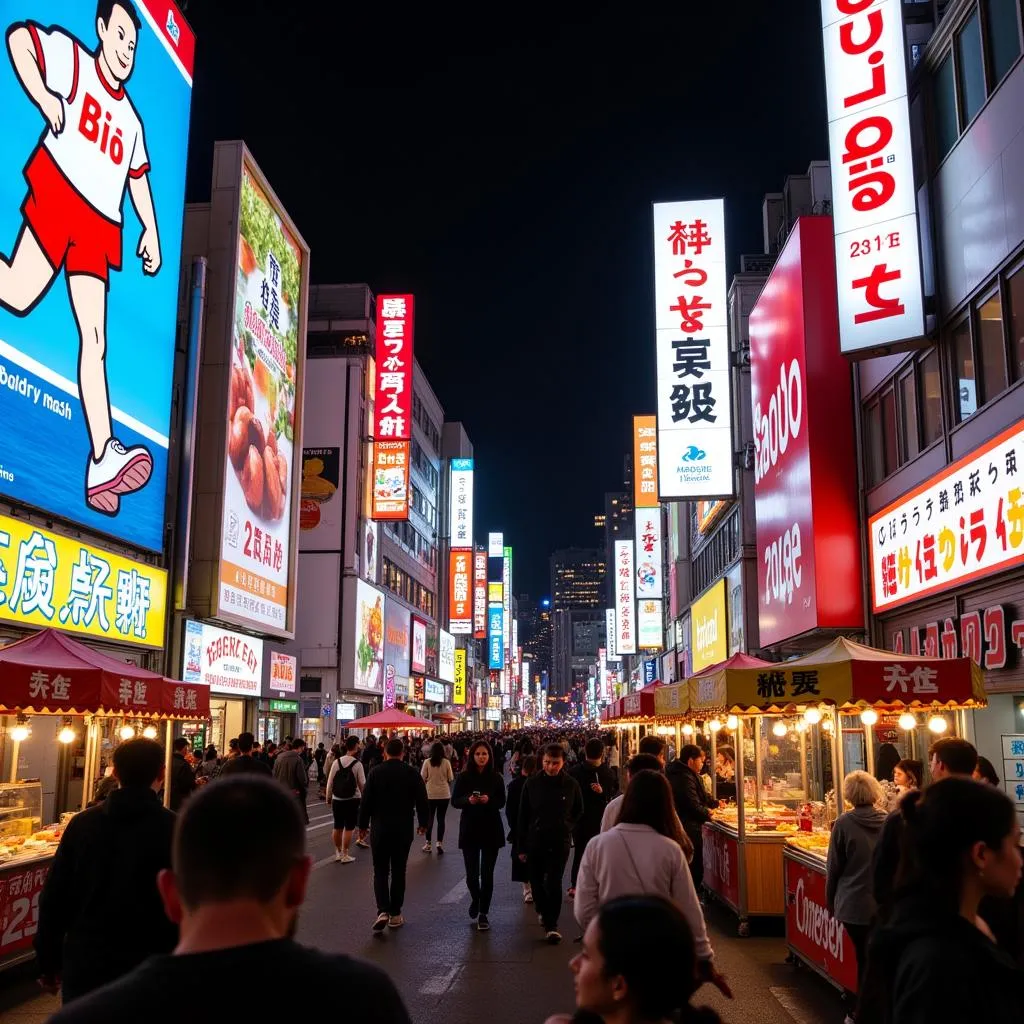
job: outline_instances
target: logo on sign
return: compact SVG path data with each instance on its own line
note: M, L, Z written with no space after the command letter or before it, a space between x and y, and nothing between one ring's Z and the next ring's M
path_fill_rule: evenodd
M176 47L179 45L181 31L174 18L173 9L168 9L167 19L165 27L168 35Z
M802 376L798 360L793 358L788 367L784 364L780 366L779 383L770 398L767 410L763 410L760 400L754 407L755 456L755 483L760 482L786 452L790 442L799 436L802 423Z
M710 618L698 623L696 627L696 642L698 649L702 650L718 642L718 614L717 609Z
M796 903L796 924L798 931L816 945L826 950L841 963L844 959L844 929L841 923L831 916L826 909L817 902L806 896L803 877L797 883L795 895Z

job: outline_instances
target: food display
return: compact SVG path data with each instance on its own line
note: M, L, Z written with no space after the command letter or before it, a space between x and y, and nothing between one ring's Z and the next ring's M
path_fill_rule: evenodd
M24 835L9 834L0 836L0 863L5 864L12 861L20 861L53 854L56 850L64 831L64 825L52 824L43 829Z
M826 831L816 831L812 832L800 832L787 838L787 844L808 853L824 858L827 854L830 841L830 833Z
M781 805L768 803L758 810L754 804L746 803L744 807L745 824L748 832L766 832L785 833L796 832L799 828L796 810ZM738 808L733 805L711 811L712 819L731 828L738 828Z

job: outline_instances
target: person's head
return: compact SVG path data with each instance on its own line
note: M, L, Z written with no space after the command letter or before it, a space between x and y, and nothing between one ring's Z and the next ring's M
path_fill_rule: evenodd
M901 759L893 769L893 781L896 786L905 789L916 789L920 788L923 775L923 762L916 759Z
M732 746L725 745L716 747L716 767L720 770L734 768L735 764L735 752Z
M173 740L172 748L174 753L183 756L187 754L191 748L188 738L184 737L178 737Z
M929 751L931 777L933 782L953 776L971 776L977 763L977 752L974 746L967 741L956 737L944 737L933 743Z
M602 740L598 738L594 738L587 741L585 748L585 755L587 760L593 763L597 763L603 759L605 750L604 744Z
M172 867L158 875L158 885L168 918L186 934L190 921L201 911L216 905L233 919L240 904L258 905L263 919L270 920L281 938L294 933L298 910L304 899L312 862L305 852L305 828L292 795L275 780L249 774L217 780L192 796L176 822L172 852ZM259 842L252 842L252 823L258 821L262 831Z
M239 752L238 740L237 738L233 738L229 740L229 757L237 756Z
M894 781L894 768L901 758L898 749L891 743L886 742L881 744L878 749L875 760L875 778L880 781Z
M687 744L682 747L680 754L680 759L692 770L699 773L702 769L705 761L705 754L701 747L695 744Z
M864 771L855 770L847 774L843 786L843 798L855 808L880 805L884 802L885 795L880 783L871 775Z
M640 753L650 754L658 758L664 767L666 760L666 742L661 738L655 735L647 735L640 740L638 751Z
M238 748L241 755L251 755L255 739L251 732L244 732L239 734L238 741Z
M376 737L371 732L366 739L366 747L369 748L376 746Z
M262 745L258 740L254 740L252 749L254 753L259 753L261 749Z
M160 744L153 740L141 737L120 743L115 749L113 755L113 774L123 789L134 789L157 788L157 784L164 779L164 754Z
M519 746L519 753L523 756L533 753L534 748L532 740L528 737L521 740Z
M266 748L266 752L268 755L272 755L277 752L278 748L277 744L272 741L268 741Z
M657 757L651 754L641 754L634 755L626 765L627 778L630 779L635 775L643 771L651 771L660 772L663 766Z
M401 739L396 737L388 741L385 747L385 757L390 760L397 760L403 757L405 750L404 742Z
M494 771L494 758L490 744L484 740L477 740L471 746L468 754L467 767L472 771L480 773Z
M443 742L438 741L433 743L430 749L430 762L432 766L439 767L444 759L445 754Z
M533 774L537 768L537 760L536 756L532 754L527 754L522 760L520 768L520 772L522 776L527 777Z
M305 751L306 743L302 737L296 737L291 742L291 749L301 754Z
M560 743L552 743L545 746L542 751L542 768L545 774L549 776L556 776L563 770L565 763L565 752Z
M354 735L349 735L345 741L345 752L350 755L354 754L358 750L360 742L359 738ZM336 744L337 750L337 756L341 756L341 750L340 746Z
M974 770L972 774L975 779L997 787L1000 785L1000 779L991 761L983 756L979 756Z
M968 778L951 776L934 783L925 790L908 793L899 806L906 826L898 878L900 885L920 886L951 909L958 911L963 894L968 886L981 895L1012 897L1021 875L1020 828L1013 803L1000 789Z
M127 81L134 67L136 46L142 24L134 5L128 0L99 0L96 15L96 25L102 57L113 77L119 82Z
M325 745L322 741L318 743L318 750L325 750Z
M659 771L647 769L630 775L619 818L619 823L647 825L663 835L681 842L671 788L665 776Z
M217 750L215 746L211 744L206 748L204 756L204 761L213 761L217 759Z
M571 960L577 1007L605 1019L628 1016L634 1020L653 1021L675 1019L680 1010L691 1010L682 1020L712 1022L719 1020L711 1010L694 1011L689 1008L689 1001L697 987L696 954L693 935L681 911L667 899L651 896L625 896L606 902L587 927L580 952Z

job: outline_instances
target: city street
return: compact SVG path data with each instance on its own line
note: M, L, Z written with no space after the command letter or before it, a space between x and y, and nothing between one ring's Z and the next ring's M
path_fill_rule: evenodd
M382 966L397 984L415 1024L474 1024L488 1020L505 1024L542 1024L548 1015L573 1008L573 989L567 962L577 949L570 902L560 923L565 940L558 948L545 945L532 907L522 904L520 885L510 882L508 848L499 859L490 931L480 934L471 925L458 845L458 812L449 811L445 856L421 853L422 840L417 838L410 856L405 928L376 938L369 931L374 916L369 851L357 850L358 862L347 866L334 862L330 838L330 816L320 804L310 806L310 850L315 866L297 937L302 943L367 959ZM785 964L786 949L781 937L738 938L732 916L712 909L708 915L718 962L736 995L731 1003L707 986L697 1001L714 1005L727 1024L839 1024L847 1011L837 994L809 971ZM0 978L0 1020L18 1024L41 1024L57 1006L56 998L39 995L30 973L13 983ZM258 1007L257 983L239 997ZM295 1006L301 1016L302 992L295 992ZM344 993L338 993L338 1010L344 1011Z

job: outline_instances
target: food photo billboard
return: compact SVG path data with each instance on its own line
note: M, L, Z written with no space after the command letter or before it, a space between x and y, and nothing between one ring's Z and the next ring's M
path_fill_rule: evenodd
M0 91L4 143L0 160L0 310L0 420L5 426L0 455L0 495L140 548L162 552L192 76L195 39L179 9L167 0L116 3L106 20L96 17L96 5L78 0L2 0L0 21L7 43L0 64Z

